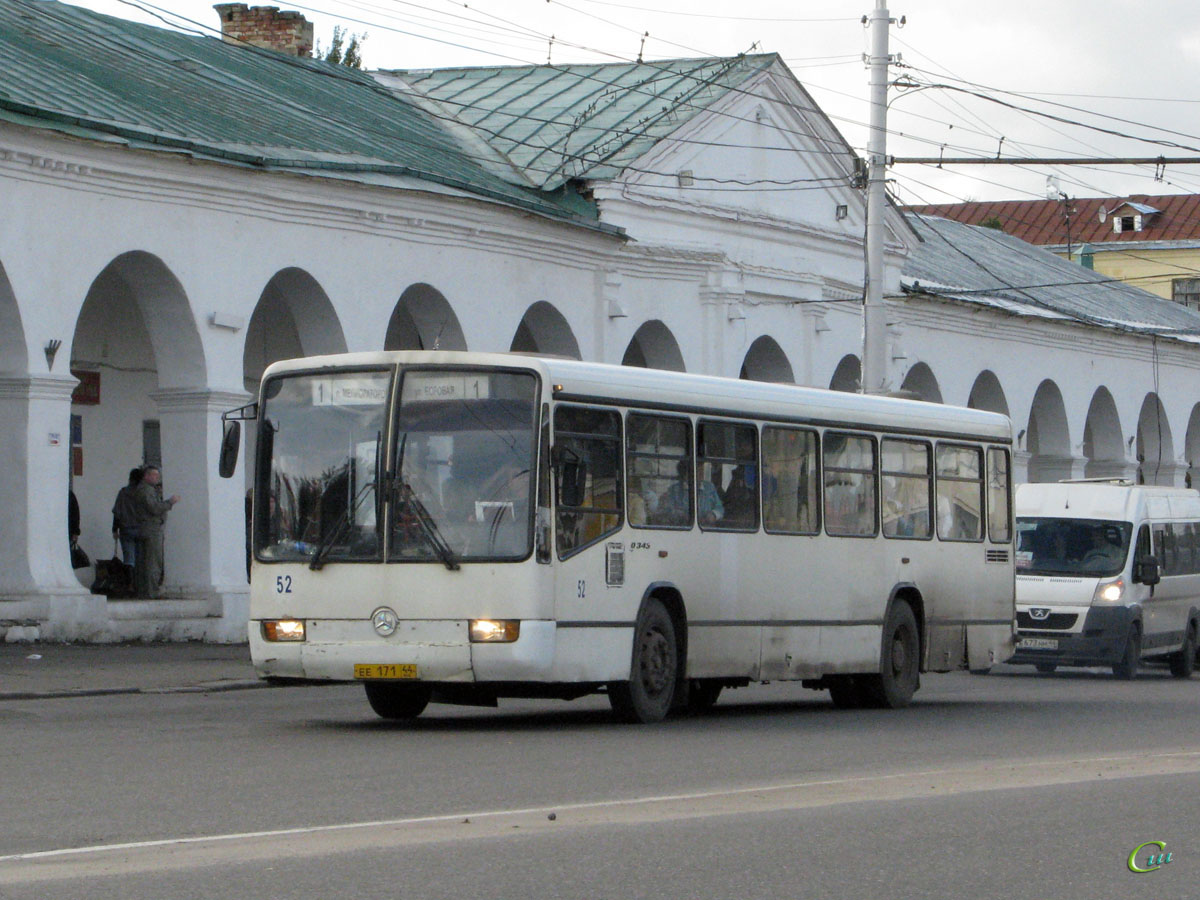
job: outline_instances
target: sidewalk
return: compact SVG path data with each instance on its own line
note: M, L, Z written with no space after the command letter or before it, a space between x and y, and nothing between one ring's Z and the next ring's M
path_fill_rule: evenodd
M199 692L246 689L266 686L266 682L259 680L252 669L247 644L176 643L67 644L51 643L0 643L0 701L126 693Z

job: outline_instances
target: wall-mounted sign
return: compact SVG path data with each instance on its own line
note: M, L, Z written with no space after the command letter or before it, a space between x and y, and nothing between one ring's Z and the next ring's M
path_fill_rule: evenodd
M100 372L88 370L72 370L71 374L77 378L80 382L73 391L71 402L77 405L98 405L100 401Z

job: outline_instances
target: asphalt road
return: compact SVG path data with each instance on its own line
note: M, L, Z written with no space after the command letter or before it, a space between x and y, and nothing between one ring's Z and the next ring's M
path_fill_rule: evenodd
M615 725L604 700L504 702L498 710L434 706L417 722L402 726L375 719L357 687L294 688L207 694L130 695L0 703L0 767L5 811L0 832L0 900L119 898L396 897L699 898L1197 898L1200 888L1200 677L1184 683L1153 672L1127 684L1090 671L1037 677L1028 669L1006 669L988 676L927 675L913 707L900 711L836 711L822 694L783 684L728 692L710 714L649 727ZM1126 865L1132 849L1147 841L1163 841L1172 860L1153 872L1133 874Z

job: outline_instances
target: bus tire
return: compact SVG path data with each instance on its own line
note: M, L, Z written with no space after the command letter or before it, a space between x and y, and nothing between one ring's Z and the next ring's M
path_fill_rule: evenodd
M1191 620L1188 624L1184 641L1179 651L1171 655L1169 662L1169 666L1172 676L1182 679L1190 678L1195 668L1197 647L1196 622Z
M854 676L844 675L825 676L831 700L835 708L842 709L860 709L870 705L870 700L863 686Z
M392 720L405 720L415 718L423 712L430 700L431 688L426 684L410 684L391 682L366 682L364 686L368 701L373 711L382 718Z
M884 624L879 673L863 676L858 679L869 705L879 708L901 708L909 705L918 686L920 658L920 637L915 616L909 603L897 599L892 605Z
M1132 680L1136 675L1139 667L1142 641L1142 636L1140 623L1135 623L1130 626L1129 633L1121 659L1112 665L1113 675L1120 680Z
M636 622L629 681L611 683L608 687L609 700L616 716L624 722L648 724L660 721L666 717L672 707L679 684L679 666L678 644L674 622L664 606L658 599L647 600Z

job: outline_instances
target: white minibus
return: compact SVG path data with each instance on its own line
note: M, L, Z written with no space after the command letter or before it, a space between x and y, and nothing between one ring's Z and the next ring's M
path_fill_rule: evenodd
M1015 505L1017 520L1016 586L1018 637L1013 663L1035 665L1040 672L1051 673L1059 666L1110 666L1117 678L1132 679L1142 663L1166 663L1175 677L1188 678L1195 667L1200 610L1200 494L1190 489L1136 485L1127 481L1083 480L1052 483L1030 483L1017 486Z
M266 369L257 404L228 415L221 474L232 474L239 418L256 418L249 645L257 673L269 679L360 682L375 713L397 719L416 717L429 702L493 705L503 697L574 697L603 692L623 720L654 722L676 708L711 706L724 688L788 679L829 691L837 706L905 706L924 672L987 668L1012 654L1014 619L1011 424L1004 415L908 400L515 354L403 351L288 360Z

